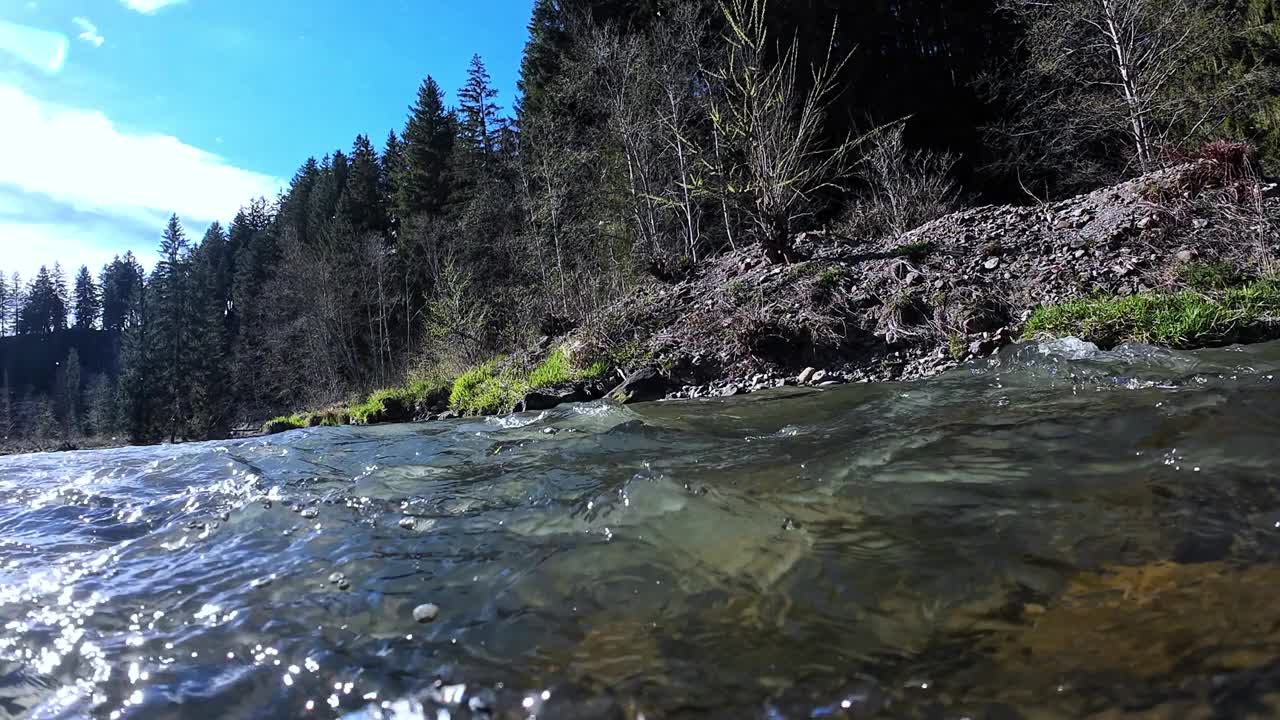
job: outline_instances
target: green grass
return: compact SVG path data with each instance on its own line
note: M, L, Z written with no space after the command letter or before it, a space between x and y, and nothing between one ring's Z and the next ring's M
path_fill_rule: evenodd
M483 414L509 412L532 390L559 386L574 382L598 379L608 372L608 363L601 361L584 368L577 367L561 347L549 354L545 360L527 373L522 373L519 369L505 366L502 358L496 358L465 372L454 381L449 398L450 409L465 414Z
M584 368L575 366L563 348L557 348L544 361L525 374L504 366L504 358L496 358L473 368L451 380L429 373L411 376L404 386L377 390L362 402L351 406L277 417L263 424L263 434L273 434L308 427L325 427L351 424L362 425L409 421L413 418L419 405L447 405L454 411L466 414L484 414L508 412L531 390L597 379L609 371L610 363L601 361Z
M262 427L263 434L271 435L308 427L308 416L304 414L296 414L288 416L280 416L267 421Z
M1269 319L1280 317L1280 281L1269 279L1256 281L1240 287L1209 293L1188 290L1176 293L1136 295L1122 298L1098 298L1039 308L1028 321L1025 332L1026 337L1049 336L1074 336L1108 346L1124 342L1136 342L1186 348L1232 342Z

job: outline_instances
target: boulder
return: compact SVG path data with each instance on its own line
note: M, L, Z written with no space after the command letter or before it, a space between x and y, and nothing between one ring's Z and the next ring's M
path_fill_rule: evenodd
M579 386L551 389L536 389L528 392L515 408L517 412L540 411L552 409L562 404L584 402L592 398Z
M658 400L665 396L668 385L667 381L656 368L648 367L636 371L627 376L625 380L611 391L608 395L611 400L620 404L627 404L652 401Z

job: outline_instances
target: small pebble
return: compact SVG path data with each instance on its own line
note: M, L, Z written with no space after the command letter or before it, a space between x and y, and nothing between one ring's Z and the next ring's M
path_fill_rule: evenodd
M328 579L331 584L339 584L345 581L345 575L340 572L335 572L330 575Z
M416 622L424 624L433 622L437 617L439 613L439 608L435 604L427 603L415 607L413 611L413 617Z
M312 519L317 517L319 513L317 508L313 507L309 507L304 509L300 513L301 517L308 519Z
M347 579L343 578L336 584L337 589L344 591L350 589L350 583Z

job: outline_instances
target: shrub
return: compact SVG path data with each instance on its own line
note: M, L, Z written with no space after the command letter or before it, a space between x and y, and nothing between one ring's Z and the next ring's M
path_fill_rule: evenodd
M1177 278L1191 289L1203 292L1223 290L1239 285L1241 280L1241 275L1232 264L1222 261L1212 261L1210 262L1194 262L1180 266L1177 271Z
M923 241L925 242L908 243L899 245L893 252L894 256L909 260L914 263L921 263L930 255L934 248L933 242Z

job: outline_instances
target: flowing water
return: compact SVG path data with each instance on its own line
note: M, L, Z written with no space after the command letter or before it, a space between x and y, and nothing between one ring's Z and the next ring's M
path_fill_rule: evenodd
M919 383L866 385L620 408L597 403L508 418L383 427L316 429L245 441L0 458L0 718L853 718L1264 717L1280 713L1280 458L1280 344L1180 353L1135 347L1103 352L1074 340L1008 350L994 360ZM439 607L434 623L415 623L414 608L428 602Z

